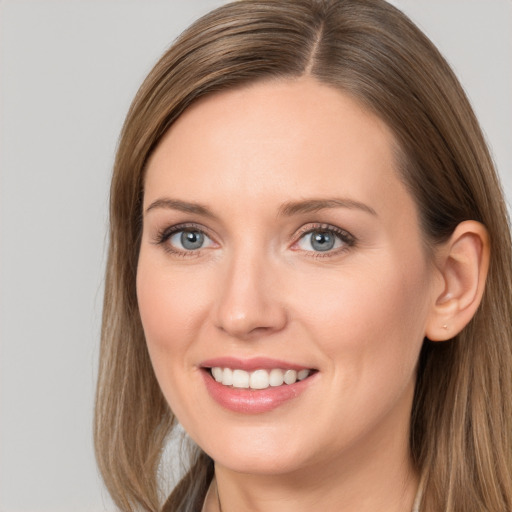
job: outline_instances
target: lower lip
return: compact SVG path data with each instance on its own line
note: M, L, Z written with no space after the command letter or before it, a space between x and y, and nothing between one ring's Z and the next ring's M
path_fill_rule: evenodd
M305 379L290 385L284 385L257 390L235 388L223 385L214 380L209 371L203 370L203 376L206 387L211 397L219 404L223 407L234 412L246 414L257 414L270 411L300 396L315 378L316 373Z

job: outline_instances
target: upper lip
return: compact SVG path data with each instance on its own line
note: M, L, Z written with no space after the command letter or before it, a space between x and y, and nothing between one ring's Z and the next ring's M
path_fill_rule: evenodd
M285 370L292 369L298 371L304 369L314 369L309 366L266 357L259 357L243 359L232 357L219 357L206 360L199 365L204 368L209 368L218 367L244 370L249 372L261 369L271 370L276 368Z

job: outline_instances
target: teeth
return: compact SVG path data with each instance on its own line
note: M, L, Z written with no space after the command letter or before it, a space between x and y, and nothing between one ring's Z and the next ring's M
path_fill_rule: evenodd
M269 387L269 373L265 370L257 370L250 374L250 381L249 387L252 389L265 389Z
M248 388L257 390L269 388L269 386L276 387L284 384L291 385L306 378L310 375L311 371L307 369L303 369L297 372L296 370L289 370L273 369L269 371L261 369L252 372L236 369L213 367L211 370L211 374L216 381L226 386L232 386L235 388Z
M294 370L287 370L284 375L284 382L289 385L295 383L297 379L297 372Z
M249 388L250 378L250 376L248 372L242 370L236 369L234 369L232 375L232 383L233 387L238 388Z
M217 382L222 382L223 380L223 372L222 368L217 367L213 367L211 371L214 378Z
M276 387L282 385L284 382L284 373L282 370L278 369L272 369L270 372L269 378L269 382L270 386Z
M229 385L233 385L233 372L230 368L226 368L223 370L219 368L223 373L222 374L222 384L229 386Z
M309 370L305 369L301 370L297 373L297 380L303 380L309 376L310 372Z

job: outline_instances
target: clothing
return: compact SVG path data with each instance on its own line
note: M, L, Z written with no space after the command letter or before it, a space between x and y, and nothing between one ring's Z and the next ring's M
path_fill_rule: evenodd
M210 485L207 492L203 506L201 512L218 512L216 488L214 484L215 478ZM424 479L422 478L419 485L414 502L413 507L411 512L420 512L420 505L423 494Z
M423 474L420 480L418 488L413 506L412 512L420 512L420 505L422 500L424 487L425 479L425 474Z

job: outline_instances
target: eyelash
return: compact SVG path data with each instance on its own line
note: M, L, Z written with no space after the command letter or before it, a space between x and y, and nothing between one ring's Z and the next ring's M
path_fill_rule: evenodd
M332 233L343 243L342 247L324 252L318 251L302 251L308 253L309 257L322 259L337 256L355 246L357 241L355 237L347 231L332 225L323 223L313 223L300 229L296 235L293 235L293 239L295 240L294 245L298 244L300 240L302 240L304 236L315 232Z
M163 246L165 251L175 256L186 258L195 257L199 256L200 250L201 249L184 251L175 248L170 244L166 242L175 234L184 231L191 231L200 233L210 238L211 238L202 226L192 223L187 223L185 224L180 224L167 227L157 232L154 241L155 244Z
M342 242L343 246L333 250L328 250L324 252L318 251L308 251L304 250L301 252L308 253L308 257L319 258L327 258L335 256L347 251L356 245L356 238L347 231L329 224L319 223L314 223L303 227L289 239L294 240L293 245L297 244L307 235L316 232L332 233ZM193 223L186 223L171 226L158 231L154 239L155 245L162 245L165 251L176 256L185 258L190 257L196 257L200 255L202 249L183 251L175 248L170 244L166 242L175 234L184 231L194 231L202 234L211 239L204 227ZM299 251L302 249L295 249L294 250Z

